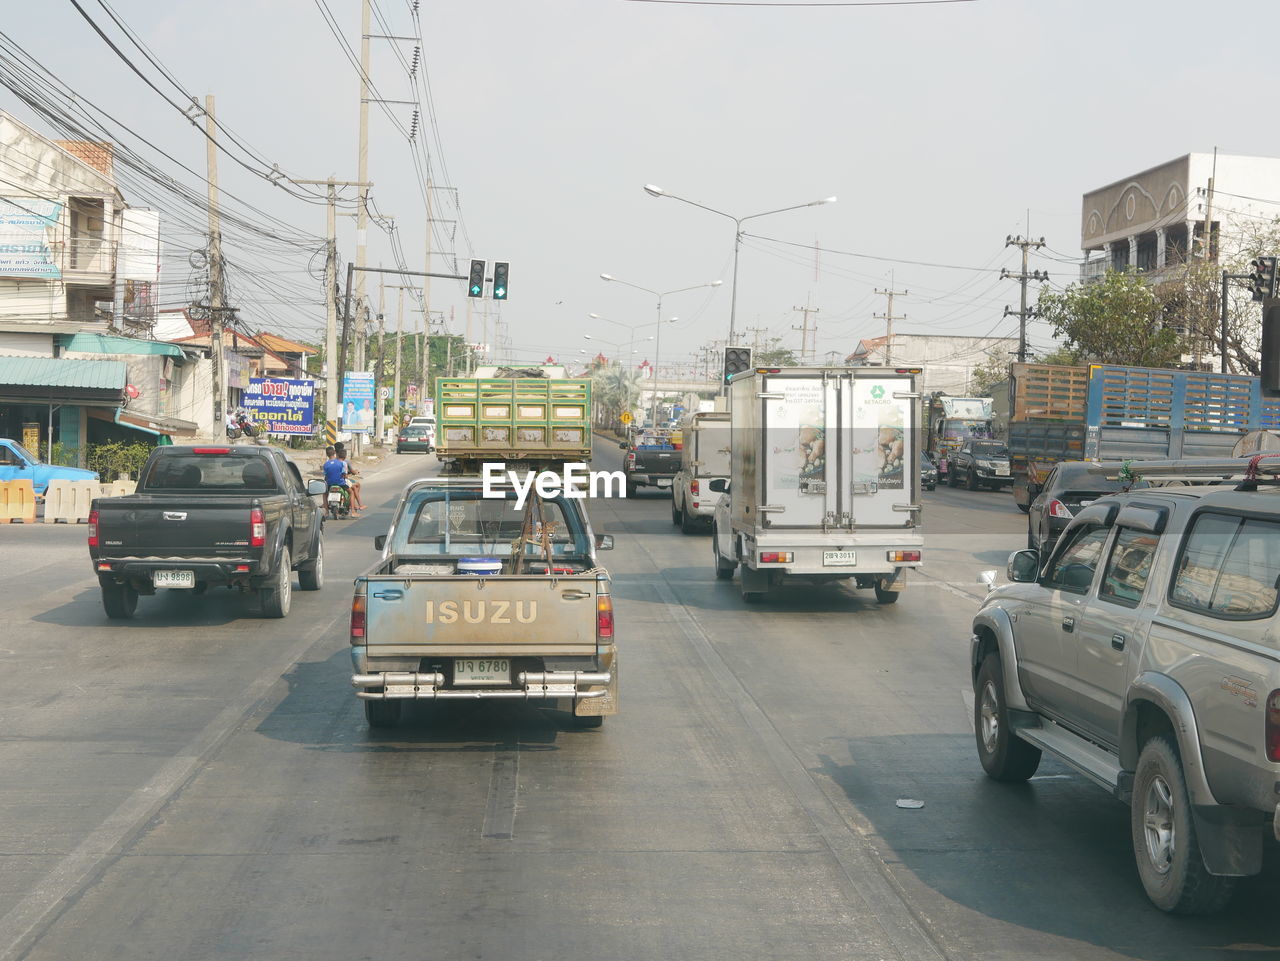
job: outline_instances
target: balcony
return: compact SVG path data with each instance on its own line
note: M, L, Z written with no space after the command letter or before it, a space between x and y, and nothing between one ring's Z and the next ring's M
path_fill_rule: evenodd
M116 244L101 237L83 235L52 243L51 248L55 262L59 265L64 283L100 286L113 284L116 256Z

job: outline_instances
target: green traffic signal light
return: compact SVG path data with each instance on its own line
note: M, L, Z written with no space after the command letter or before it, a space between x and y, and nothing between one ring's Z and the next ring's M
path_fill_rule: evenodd
M493 276L493 300L506 300L508 292L508 282L509 264L505 262L495 262Z
M483 296L484 290L484 282L485 260L472 260L470 269L469 280L469 290L468 295L473 298L479 298Z

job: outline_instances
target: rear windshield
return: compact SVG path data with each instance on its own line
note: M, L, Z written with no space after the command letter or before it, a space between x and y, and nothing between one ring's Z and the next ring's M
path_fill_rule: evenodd
M1119 491L1126 488L1133 489L1145 488L1149 486L1145 481L1123 482L1117 479L1110 479L1102 475L1088 473L1087 465L1072 468L1060 467L1055 486L1060 490L1067 490L1081 492L1108 492Z
M1009 457L1007 448L1003 443L993 442L980 442L973 445L974 453L980 456L1005 458Z
M429 433L429 429L424 426L412 426L402 429L401 434L403 436L427 436Z
M586 554L585 531L567 517L562 501L552 499L542 500L539 515L532 496L523 508L516 509L513 491L506 499L484 498L479 490L422 489L412 493L397 522L396 541L392 546L394 553L408 556L481 555L505 558L512 556L518 542L528 557L544 556L544 532L552 555Z
M143 480L142 488L146 490L200 490L232 493L274 491L276 486L270 467L264 458L250 455L175 453L156 457Z

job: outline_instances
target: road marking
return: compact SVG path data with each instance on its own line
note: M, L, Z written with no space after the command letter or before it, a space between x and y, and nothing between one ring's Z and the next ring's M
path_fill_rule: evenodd
M495 750L481 837L488 839L507 840L513 839L518 787L519 743L513 746L500 746Z
M973 690L967 687L962 687L960 690L961 699L965 706L965 716L969 725L971 732L976 732L974 719L975 707L975 696Z
M260 672L249 684L240 697L228 705L148 781L127 797L101 824L33 886L32 891L0 919L0 961L15 961L30 950L46 922L51 923L77 892L101 875L127 848L152 818L195 778L200 770L281 681L284 669L300 660L313 644L336 631L346 618L345 613L324 622L283 653L284 667Z

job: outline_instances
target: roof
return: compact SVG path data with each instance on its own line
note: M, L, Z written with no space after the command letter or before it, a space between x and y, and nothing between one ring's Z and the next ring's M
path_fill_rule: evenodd
M123 391L127 378L126 364L119 361L24 357L0 357L0 385L7 386L67 388L79 389Z
M185 356L180 348L173 344L164 342L82 332L64 340L63 345L66 350L72 351L111 354L129 354L162 355L183 359Z
M316 348L285 339L277 335L266 332L257 332L256 339L267 349L279 353L316 354Z

